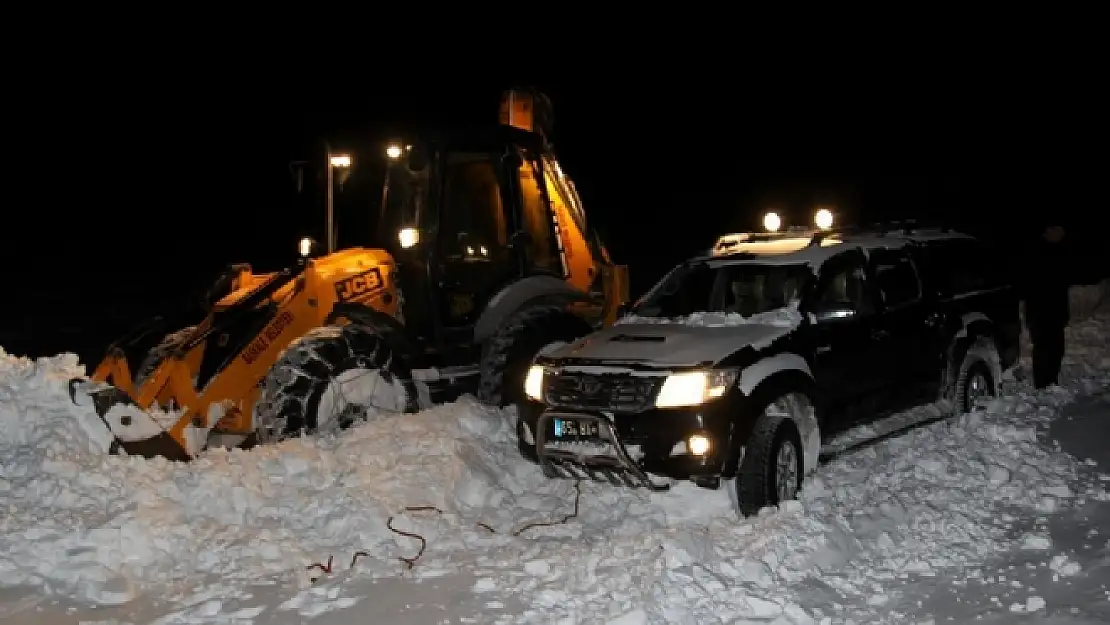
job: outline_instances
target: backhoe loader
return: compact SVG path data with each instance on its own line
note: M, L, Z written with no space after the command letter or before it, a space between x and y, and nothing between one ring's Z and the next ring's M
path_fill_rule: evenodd
M301 260L277 272L258 274L248 265L233 265L213 284L208 315L195 325L164 334L148 324L115 342L89 377L70 381L72 401L92 407L110 432L112 452L187 461L211 445L248 447L306 433L334 431L376 414L412 412L471 392L488 404L504 406L521 400L524 376L533 357L547 346L574 340L614 321L628 297L628 267L614 264L596 233L589 228L576 188L561 169L550 144L551 102L535 89L511 89L502 95L499 124L467 130L444 130L381 146L385 166L377 240L380 249L352 248L319 252L311 239L300 241ZM328 247L335 238L329 216Z

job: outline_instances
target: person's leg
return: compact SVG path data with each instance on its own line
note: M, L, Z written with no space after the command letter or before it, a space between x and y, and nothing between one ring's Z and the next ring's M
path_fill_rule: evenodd
M1033 385L1035 389L1041 389L1047 386L1050 374L1048 363L1051 352L1050 347L1051 339L1046 336L1052 333L1039 325L1030 325L1029 334L1032 345L1031 355L1032 363Z
M1046 385L1059 384L1059 374L1061 369L1063 356L1065 351L1065 334L1063 325L1053 327L1049 332L1045 333L1048 340L1047 351L1045 355L1045 378Z
M1064 332L1064 326L1055 324L1047 325L1039 324L1030 328L1030 339L1033 345L1032 354L1033 384L1036 389L1042 389L1053 384L1057 384L1065 347Z

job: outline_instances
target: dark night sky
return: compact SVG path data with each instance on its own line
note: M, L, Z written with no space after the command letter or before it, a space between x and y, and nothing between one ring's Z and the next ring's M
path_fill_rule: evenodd
M589 215L619 262L630 264L636 292L650 285L666 268L710 244L718 233L754 228L767 205L799 211L807 220L814 202L831 202L861 218L940 217L971 227L1017 234L1047 214L1105 222L1103 149L1106 123L1087 115L1096 102L1076 97L1069 106L1044 106L1023 87L988 84L974 76L939 84L895 84L880 74L852 84L835 74L818 83L787 74L772 81L703 83L696 80L586 81L542 85L555 103L555 147L566 172L575 179ZM298 235L323 226L323 213L293 199L287 162L308 156L314 139L326 134L337 142L358 141L395 122L494 122L501 90L514 81L469 84L461 76L449 84L375 90L367 86L338 88L321 97L328 85L283 84L215 91L177 85L129 99L45 115L38 152L42 165L9 180L9 198L37 196L26 225L8 231L5 255L34 260L30 271L11 272L16 290L30 298L27 307L2 319L4 344L37 352L57 351L59 336L76 336L85 310L110 311L116 321L145 313L135 299L169 299L211 278L215 270L230 261L248 261L265 270L292 257ZM340 199L339 211L358 211L354 198Z

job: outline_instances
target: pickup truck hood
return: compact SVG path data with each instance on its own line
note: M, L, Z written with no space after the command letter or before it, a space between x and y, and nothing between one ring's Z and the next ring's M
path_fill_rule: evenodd
M677 323L621 323L594 333L551 352L546 356L555 359L566 358L596 360L598 364L641 363L659 367L678 366L711 365L748 346L759 349L791 331L792 327L755 323L727 326L694 326Z

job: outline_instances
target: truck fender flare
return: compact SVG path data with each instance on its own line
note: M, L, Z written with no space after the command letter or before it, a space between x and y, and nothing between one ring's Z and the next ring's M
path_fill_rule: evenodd
M760 383L770 376L783 371L797 371L804 374L808 378L812 379L812 372L806 360L797 354L783 352L756 361L742 370L738 386L745 396L750 396Z
M945 353L944 374L943 380L945 390L954 383L959 373L959 369L967 351L975 342L976 338L982 336L990 339L994 343L994 322L981 312L967 312L960 317L960 326L950 340ZM993 372L997 379L1001 375L1001 371Z
M772 401L781 395L798 392L807 398L813 410L798 420L797 415L789 415L798 431L803 447L803 473L808 474L817 467L821 447L820 402L809 365L804 358L796 354L784 352L761 359L742 369L737 387L746 397L759 396L758 410L762 411L764 400ZM751 411L747 411L735 425L734 434L746 440L760 415L755 413L756 405ZM726 473L737 470L739 460L738 451L727 460Z
M962 315L960 319L961 325L954 338L954 342L968 337L973 336L972 329L978 330L983 327L989 328L993 326L993 322L985 315L979 312L969 312Z
M592 301L586 294L567 285L563 280L548 275L534 275L522 279L505 286L492 297L474 327L474 342L480 343L491 337L508 317L528 303L540 298L563 299L568 303L579 301Z

